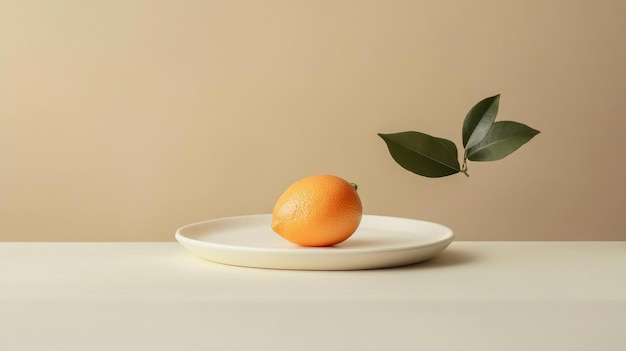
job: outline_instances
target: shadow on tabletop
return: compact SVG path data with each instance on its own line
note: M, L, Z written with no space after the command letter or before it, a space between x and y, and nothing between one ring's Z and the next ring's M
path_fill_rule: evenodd
M428 260L416 263L410 265L388 268L394 270L407 270L422 269L441 268L467 264L481 260L478 256L466 250L455 248L447 248L436 256Z

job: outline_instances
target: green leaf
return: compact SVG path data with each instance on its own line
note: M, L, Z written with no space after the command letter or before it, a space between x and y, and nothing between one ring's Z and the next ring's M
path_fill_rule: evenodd
M470 109L464 120L462 130L462 136L463 144L466 150L476 145L487 135L493 124L498 112L500 94L482 100Z
M509 155L541 132L520 123L511 121L501 121L493 124L493 125L486 137L478 144L470 148L467 152L467 158L472 161L493 161L501 159Z
M418 132L410 131L390 134L378 134L385 142L393 159L401 166L407 170L422 176L431 177L442 177L451 175L460 172L460 168L458 160L457 149L455 145L452 141L446 139L438 138Z

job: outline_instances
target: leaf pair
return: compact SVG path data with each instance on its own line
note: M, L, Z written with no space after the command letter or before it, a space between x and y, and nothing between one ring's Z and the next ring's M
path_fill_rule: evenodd
M496 95L482 100L470 109L464 120L462 131L462 138L464 149L463 164L459 165L457 148L453 142L449 140L435 137L423 133L412 131L388 134L378 134L385 142L393 159L402 167L416 174L428 177L443 177L462 172L467 175L467 160L476 161L492 161L501 159L512 153L539 133L539 131L517 122L509 121L494 122L498 112L500 95Z

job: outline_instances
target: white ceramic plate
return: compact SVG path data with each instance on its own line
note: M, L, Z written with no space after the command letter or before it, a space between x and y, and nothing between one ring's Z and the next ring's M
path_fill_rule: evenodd
M370 215L364 215L357 231L346 241L331 247L303 247L290 243L271 230L271 214L255 215L215 219L188 225L177 230L175 237L185 248L195 255L210 261L231 265L261 268L305 270L351 270L385 268L412 264L431 258L441 252L452 242L454 235L452 230L439 224L412 219Z

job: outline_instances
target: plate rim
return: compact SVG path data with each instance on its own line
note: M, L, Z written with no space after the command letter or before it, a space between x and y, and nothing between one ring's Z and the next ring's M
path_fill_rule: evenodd
M335 246L325 247L302 247L295 245L291 248L271 248L248 246L242 246L219 243L203 240L184 235L182 232L190 228L208 224L220 221L260 218L267 217L271 218L271 214L253 214L251 215L242 215L222 217L199 221L185 225L177 229L175 235L175 239L180 243L186 242L211 248L215 248L239 251L245 251L259 253L271 252L273 254L293 254L295 253L307 255L325 253L330 252L346 254L353 253L364 254L371 253L403 251L421 248L427 248L441 245L447 242L448 246L455 238L455 233L451 228L442 224L418 219L371 214L365 214L362 216L368 220L380 219L399 220L419 223L440 228L446 233L436 240L423 244L416 244L382 249L378 248L344 248Z
M433 239L424 243L415 243L373 247L304 247L295 245L291 247L283 247L243 246L235 244L228 244L218 243L185 235L184 231L190 228L209 224L213 222L233 220L238 221L244 220L243 225L250 224L244 221L257 221L251 225L256 227L264 217L269 223L272 214L254 214L249 215L215 218L188 224L179 228L175 235L176 240L190 253L198 258L215 263L231 266L266 269L305 271L346 271L384 269L415 264L428 260L438 255L452 243L455 237L454 230L442 224L411 218L376 215L365 215L366 221L386 220L418 223L422 225L434 226L440 230ZM404 235L419 235L419 230L412 231L404 229L399 231ZM203 228L194 234L203 235Z

